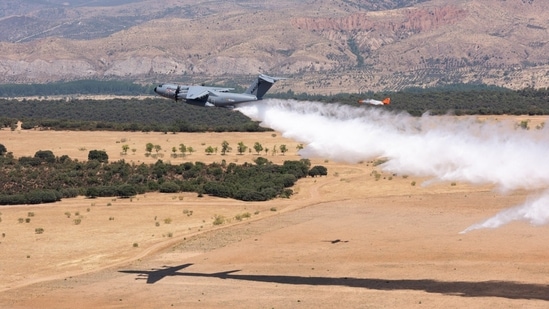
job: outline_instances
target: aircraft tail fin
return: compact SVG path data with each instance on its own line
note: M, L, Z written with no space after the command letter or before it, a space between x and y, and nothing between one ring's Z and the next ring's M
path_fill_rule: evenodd
M390 103L390 97L388 97L384 99L383 98L382 103L385 105L389 105Z
M263 97L276 81L281 80L286 78L271 77L263 74L260 74L257 79L257 80L253 82L245 92L247 94L252 94L256 96L258 100L261 100Z

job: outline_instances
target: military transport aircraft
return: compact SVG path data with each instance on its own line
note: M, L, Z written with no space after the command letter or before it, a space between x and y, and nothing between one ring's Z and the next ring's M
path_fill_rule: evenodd
M272 77L262 74L260 74L244 93L230 93L234 88L213 87L205 86L188 86L172 84L161 84L154 88L155 93L161 96L177 101L181 100L189 104L201 106L209 106L233 108L238 104L252 101L261 100L265 94L275 82L286 78Z

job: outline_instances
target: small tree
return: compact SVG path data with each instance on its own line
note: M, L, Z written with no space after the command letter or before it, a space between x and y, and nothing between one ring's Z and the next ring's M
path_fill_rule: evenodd
M154 145L154 148L157 154L161 149L162 149L160 145Z
M282 153L283 156L288 150L285 144L280 145L280 149L279 147L281 153Z
M222 144L221 154L224 155L229 152L231 151L231 147L230 147L228 142L227 141L223 141Z
M184 157L186 152L187 152L187 148L185 144L181 143L179 146L179 149L182 154L183 158Z
M259 142L255 142L254 147L253 145L254 150L257 152L258 156L259 154L263 149L263 147Z
M238 143L238 145L237 149L239 153L240 154L242 155L247 149L248 148L242 141Z
M154 147L154 144L150 143L147 143L146 146L146 152L150 154L152 151Z
M129 145L125 144L122 146L122 148L124 155L126 155L128 150L129 150L130 146L129 148Z
M205 151L207 155L211 155L214 151L214 148L212 146L208 146L205 150Z
M172 157L175 157L173 158L177 157L176 151L177 153L177 147L173 146L172 149Z
M195 151L193 147L192 146L188 146L190 147L187 147L187 153L188 151L190 155L191 154Z
M517 126L522 129L525 130L529 130L529 120L522 120Z

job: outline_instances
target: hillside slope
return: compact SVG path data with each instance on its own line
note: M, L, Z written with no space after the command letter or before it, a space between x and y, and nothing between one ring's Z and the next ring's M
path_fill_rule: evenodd
M196 83L206 82L221 83L234 80L241 85L246 85L251 75L261 72L292 77L274 87L273 91L324 93L396 90L413 86L428 86L452 83L486 83L517 89L528 87L541 88L549 85L547 73L549 66L548 53L549 3L532 0L510 1L489 0L480 2L470 0L396 1L335 1L325 0L279 1L275 3L251 1L208 1L170 0L160 6L154 1L114 1L107 6L100 1L85 2L71 1L38 5L30 1L18 1L18 5L0 4L3 15L0 19L0 32L0 83L29 83L88 78L101 79L128 79L148 83L167 80Z

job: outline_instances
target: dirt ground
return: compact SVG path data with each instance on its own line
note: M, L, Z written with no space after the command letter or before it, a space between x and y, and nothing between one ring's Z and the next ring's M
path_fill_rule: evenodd
M208 197L199 198L193 193L140 195L130 199L101 198L92 200L81 197L46 205L0 206L0 308L375 308L549 308L549 226L534 227L522 222L513 223L494 230L478 230L463 235L458 232L506 208L525 202L528 191L502 195L487 186L441 183L422 187L423 179L385 174L377 180L372 171L382 172L369 162L347 164L315 158L312 165L326 165L329 173L327 177L302 179L294 188L295 195L290 198L255 203ZM111 161L121 159L134 162L155 162L158 158L173 163L188 161L243 163L257 158L255 151L237 154L236 146L241 141L250 148L257 141L270 150L283 144L289 149L285 155L262 152L263 156L276 163L298 158L295 141L283 138L277 133L225 133L179 134L111 132L0 131L0 143L16 156L33 156L37 150L52 150L55 155L85 160L90 149L106 150ZM171 157L171 149L181 143L193 147L196 151L184 158ZM234 150L225 156L220 154L206 155L204 150L209 146L220 148L225 139ZM150 142L161 146L161 151L145 157L145 145ZM213 225L215 215L226 218L224 225ZM124 143L131 147L127 154L121 154ZM251 214L250 218L238 220L245 213Z

